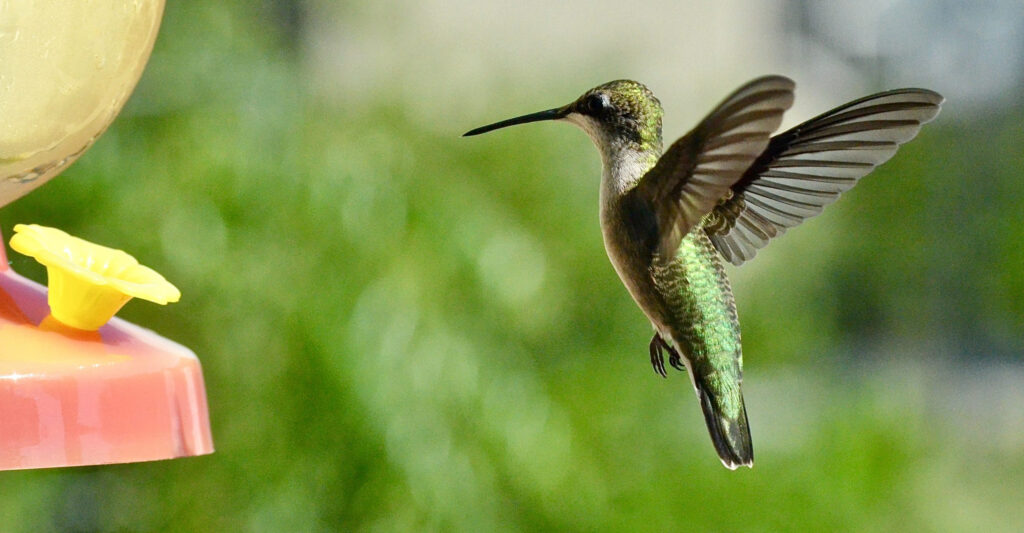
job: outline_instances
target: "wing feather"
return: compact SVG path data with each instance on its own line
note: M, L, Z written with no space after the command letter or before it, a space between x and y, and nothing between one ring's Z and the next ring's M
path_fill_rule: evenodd
M938 93L924 89L900 89L876 94L856 100L812 119L772 138L764 151L731 187L728 195L713 209L703 227L720 253L733 264L739 265L750 259L774 237L816 215L875 168L892 157L900 145L914 138L923 124L935 118L944 99Z
M654 209L660 232L657 252L662 257L673 257L682 237L694 228L723 198L768 145L771 133L780 125L783 112L792 105L794 82L782 76L766 76L749 82L730 95L690 132L675 142L629 194L638 195Z

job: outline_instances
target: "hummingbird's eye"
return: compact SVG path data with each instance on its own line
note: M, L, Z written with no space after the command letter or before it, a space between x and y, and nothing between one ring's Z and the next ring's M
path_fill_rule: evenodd
M602 93L595 93L588 96L583 103L583 110L588 114L597 116L603 114L612 107L607 95Z

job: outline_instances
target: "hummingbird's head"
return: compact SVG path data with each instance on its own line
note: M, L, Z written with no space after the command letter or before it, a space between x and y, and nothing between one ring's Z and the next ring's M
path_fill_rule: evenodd
M596 87L586 92L576 100L564 106L505 120L469 131L464 136L476 135L512 125L545 120L564 120L578 126L588 134L603 155L610 156L624 149L640 152L662 152L662 119L663 111L659 101L648 88L637 82L629 80L616 80Z
M662 119L663 111L659 101L646 86L631 80L616 80L591 89L567 106L568 112L564 118L584 130L603 153L618 147L644 152L656 149L660 153L662 141Z

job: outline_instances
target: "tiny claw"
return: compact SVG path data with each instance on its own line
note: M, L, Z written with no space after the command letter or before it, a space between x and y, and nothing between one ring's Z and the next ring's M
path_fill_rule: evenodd
M680 371L686 372L686 366L682 363L681 358L677 351L673 347L668 347L670 354L669 362L671 366Z
M667 373L664 364L664 360L662 350L664 343L656 332L649 346L652 366L654 367L655 372L665 378L667 378Z
M669 364L677 370L685 372L687 370L677 350L658 336L658 340L663 348L669 352Z

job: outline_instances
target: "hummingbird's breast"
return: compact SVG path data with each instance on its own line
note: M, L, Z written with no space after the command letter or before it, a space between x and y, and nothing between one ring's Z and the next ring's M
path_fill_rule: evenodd
M720 257L700 225L683 238L676 254L668 259L657 256L661 232L668 228L658 228L658 219L653 207L642 196L629 193L656 162L659 154L655 153L609 150L606 145L602 150L604 168L600 193L600 217L605 248L611 263L629 292L664 340L673 343L690 363L730 371L738 371L741 364L740 333L733 294Z
M740 333L733 294L721 260L703 229L696 227L681 241L677 254L670 258L659 258L656 253L660 235L654 211L635 195L625 194L602 202L601 219L605 247L610 260L630 294L663 338L677 346L692 364L730 367L741 364Z
M632 195L624 195L602 201L601 220L603 239L607 255L615 270L633 298L657 326L656 317L661 313L650 313L661 307L651 271L658 238L657 221L649 206L643 205L641 200Z

